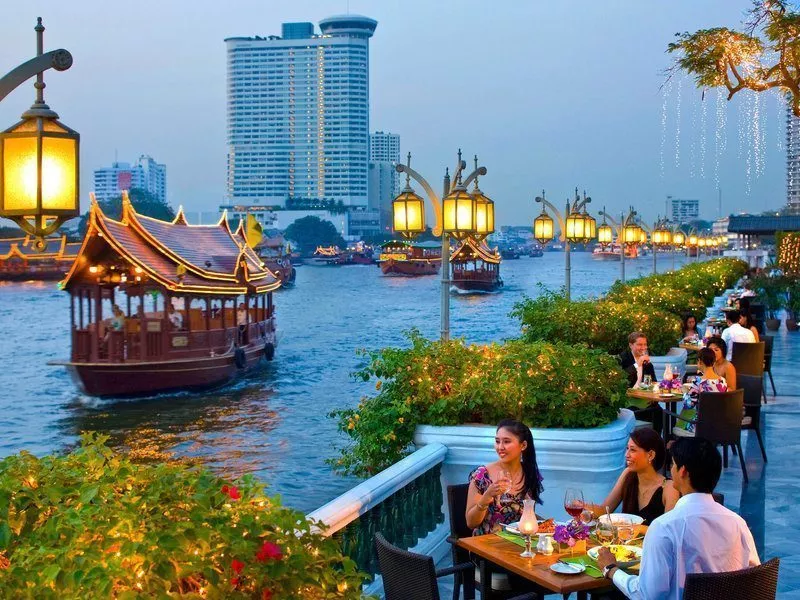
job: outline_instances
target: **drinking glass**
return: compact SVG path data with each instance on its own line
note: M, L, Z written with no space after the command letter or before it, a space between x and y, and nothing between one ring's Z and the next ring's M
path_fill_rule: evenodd
M620 544L627 544L635 535L635 527L629 519L619 519L616 524L616 533Z
M565 492L564 505L565 511L571 516L574 523L577 523L577 519L581 514L585 507L584 497L582 491L574 488L567 488Z
M607 516L599 517L595 530L595 534L601 545L605 546L612 545L616 534L614 524L609 520Z
M504 494L509 494L513 486L513 483L511 475L508 471L502 471L501 473L500 480L499 484L500 484Z
M652 377L649 375L645 375L643 376L643 380L642 382L644 386L651 387L652 385Z

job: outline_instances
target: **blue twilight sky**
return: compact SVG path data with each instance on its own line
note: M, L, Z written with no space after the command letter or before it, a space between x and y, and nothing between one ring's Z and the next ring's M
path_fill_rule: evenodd
M706 95L705 130L701 97L688 80L675 83L666 98L660 89L669 60L664 50L676 32L720 25L737 26L751 0L491 0L350 0L349 11L378 19L379 25L371 42L370 129L400 133L402 152L413 151L414 166L438 186L445 166L454 164L459 146L470 159L476 151L489 170L480 188L496 201L499 224L528 224L537 212L531 199L542 189L560 206L576 185L593 196L595 210L604 205L614 213L633 203L647 219L663 213L665 196L700 198L702 217L717 217L717 180L722 190L723 213L775 209L785 202L784 112L773 95L759 102L738 96L718 110L715 91ZM168 165L168 200L192 210L215 210L225 197L225 37L279 34L282 21L317 21L348 10L348 0L181 0L142 0L132 3L85 0L70 2L4 0L0 14L0 71L4 73L35 54L34 18L44 17L46 50L64 46L76 59L69 72L46 74L46 100L82 137L82 197L88 201L93 169L147 154ZM0 126L9 127L33 100L34 90L28 83L0 102Z

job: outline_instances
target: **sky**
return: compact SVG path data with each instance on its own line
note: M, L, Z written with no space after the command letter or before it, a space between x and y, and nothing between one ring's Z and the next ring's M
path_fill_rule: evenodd
M71 70L45 73L45 99L66 124L81 133L81 204L87 207L94 169L147 154L168 166L168 201L189 211L214 211L225 200L225 37L279 34L282 22L312 21L348 12L374 17L379 24L370 44L370 129L401 134L401 154L412 151L412 165L438 189L445 167L453 167L459 147L469 159L476 153L489 171L480 188L495 201L498 224L527 225L539 212L532 199L546 189L547 198L560 207L577 186L591 195L594 214L604 206L613 215L632 205L649 221L664 213L666 196L700 199L702 218L718 217L720 188L723 214L777 209L785 203L785 116L777 97L739 97L717 104L716 91L707 92L704 100L688 78L676 78L666 94L662 88L671 57L664 52L675 33L716 26L738 27L751 0L562 0L557 2L534 0L227 0L141 0L133 4L93 0L68 2L4 0L0 12L0 72L6 72L35 55L35 17L45 19L45 49L67 48L75 58ZM34 99L31 80L0 101L0 128L10 127Z

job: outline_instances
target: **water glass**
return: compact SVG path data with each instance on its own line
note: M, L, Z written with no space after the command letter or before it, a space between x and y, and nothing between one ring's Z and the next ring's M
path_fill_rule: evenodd
M642 382L644 386L651 387L652 385L652 377L649 375L644 375L643 378Z
M620 544L626 544L635 537L635 527L629 519L619 519L616 524L616 533Z
M613 544L616 533L614 525L608 518L607 515L598 519L595 531L596 536L601 545L606 546Z

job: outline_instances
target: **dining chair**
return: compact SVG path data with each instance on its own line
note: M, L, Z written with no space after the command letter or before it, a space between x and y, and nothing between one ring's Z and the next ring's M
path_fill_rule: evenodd
M726 447L731 446L737 450L745 483L749 482L741 446L741 435L744 398L744 392L741 388L735 391L719 392L704 392L699 395L697 406L697 413L695 419L689 420L673 412L664 411L681 421L694 424L695 432L689 432L676 426L672 433L679 437L690 437L694 436L704 438L717 445L723 446L723 466L728 467Z
M714 573L704 573L690 574L686 575L683 600L728 600L736 598L746 598L750 600L772 600L776 598L780 559L776 557L761 565L737 571Z
M755 431L764 462L767 463L767 457L760 429L761 405L761 400L763 392L763 379L759 377L751 375L739 375L737 381L740 389L744 390L744 416L742 420L742 430L746 430Z
M761 377L764 372L764 364L765 342L761 342L751 343L733 342L732 357L731 361L735 368L737 374L754 375Z
M765 344L764 363L764 374L769 376L770 383L773 391L773 396L776 396L776 390L771 370L774 342L774 336L767 335L762 337Z
M458 572L462 572L464 577L474 579L475 565L471 562L457 564L451 567L436 570L432 557L403 550L391 544L378 532L374 537L379 569L382 576L385 600L441 600L436 579ZM525 594L508 600L536 600L536 594ZM474 600L474 594L466 597L466 600Z

